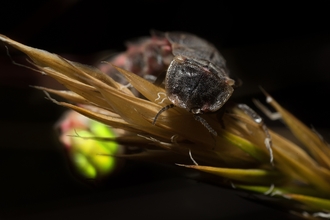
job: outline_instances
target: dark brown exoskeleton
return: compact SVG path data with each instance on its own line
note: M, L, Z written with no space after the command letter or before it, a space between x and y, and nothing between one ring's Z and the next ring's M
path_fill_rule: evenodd
M233 86L235 83L234 79L229 78L227 69L225 65L225 61L216 48L211 44L193 35L184 33L170 32L165 34L166 38L171 42L174 58L167 70L165 81L165 87L168 98L174 105L185 109L194 114L201 114L209 112L214 112L220 109L233 93Z
M181 32L165 32L167 33L154 32L151 38L145 38L137 43L128 44L128 50L118 56L111 62L139 75L144 77L157 76L165 72L166 76L164 81L167 98L173 103L161 109L155 117L153 123L154 124L161 113L175 106L181 107L194 114L195 119L199 121L211 132L216 136L216 133L207 123L204 119L198 115L218 111L227 101L234 91L235 81L229 77L228 71L226 67L225 60L216 48L208 42L194 35Z
M174 57L167 70L165 81L165 88L168 99L173 103L161 109L154 119L154 124L158 116L164 111L175 106L181 107L194 114L196 120L200 121L209 131L216 135L216 132L209 126L205 120L198 115L211 112L216 112L225 104L232 94L234 90L235 81L229 77L228 71L225 64L225 60L214 46L206 41L194 35L180 32L168 32L163 34L170 43Z

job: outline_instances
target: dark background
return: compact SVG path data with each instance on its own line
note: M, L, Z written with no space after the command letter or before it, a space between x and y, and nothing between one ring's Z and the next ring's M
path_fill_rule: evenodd
M114 52L124 50L125 41L149 34L150 29L165 31L179 30L193 33L207 39L216 45L227 60L229 70L243 80L243 86L235 91L233 100L245 102L252 106L250 98L264 99L257 86L262 86L285 107L306 123L321 131L323 135L329 136L328 102L330 93L330 28L329 1L315 1L311 4L304 3L292 4L278 2L259 4L242 3L234 1L203 1L199 2L185 1L123 1L50 0L46 1L2 1L0 17L0 33L25 44L59 54L69 59L93 65L103 52ZM255 204L239 198L236 193L184 178L176 169L160 166L150 166L142 164L135 164L126 169L122 174L107 185L97 189L88 186L73 178L68 168L62 149L56 141L52 126L64 110L45 99L42 93L29 87L29 85L41 85L57 88L61 86L50 80L24 68L13 65L7 55L4 45L0 43L0 100L2 108L0 119L0 128L2 140L0 147L0 219L99 219L103 218L124 219L138 218L153 219L233 219L247 217L255 219L274 218L287 218L282 213ZM15 61L24 62L25 57L10 47L10 53ZM281 123L266 122L273 126L281 126Z

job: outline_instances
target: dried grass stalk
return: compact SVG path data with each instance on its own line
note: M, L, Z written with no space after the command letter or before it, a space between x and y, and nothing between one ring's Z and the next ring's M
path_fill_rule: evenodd
M215 179L215 183L224 186L232 187L252 193L267 201L271 200L273 204L282 205L294 213L307 218L316 218L329 217L330 207L330 150L328 145L315 133L282 107L269 95L265 93L268 103L276 109L295 136L300 140L304 147L299 146L272 131L268 131L265 125L248 114L237 104L225 105L226 110L220 122L216 114L202 115L209 125L217 132L217 136L212 135L203 125L194 119L191 113L179 108L173 108L163 113L158 119L156 125L152 124L154 117L162 107L170 104L162 87L156 86L144 79L119 67L115 67L146 99L138 98L126 87L116 82L111 78L96 68L69 61L55 54L42 50L29 47L12 40L5 36L0 35L1 40L21 51L28 55L36 71L54 78L67 87L69 91L61 91L40 87L34 87L46 92L50 100L57 104L74 110L90 118L97 120L114 128L122 129L127 131L124 136L120 136L114 139L122 144L138 146L149 150L141 154L122 157L146 160L152 158L163 157L163 162L174 162L169 158L176 158L177 165L211 174ZM62 97L73 103L59 102L51 98L49 94L54 94ZM195 165L185 165L186 161L190 161ZM257 102L257 105L266 111L264 106ZM157 148L164 151L152 151Z

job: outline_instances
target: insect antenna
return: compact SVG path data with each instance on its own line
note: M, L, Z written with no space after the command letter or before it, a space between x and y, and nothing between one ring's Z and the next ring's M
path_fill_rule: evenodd
M172 104L170 104L166 106L161 109L156 115L154 119L152 124L155 125L157 119L160 114L165 111L169 109L174 107L176 105Z

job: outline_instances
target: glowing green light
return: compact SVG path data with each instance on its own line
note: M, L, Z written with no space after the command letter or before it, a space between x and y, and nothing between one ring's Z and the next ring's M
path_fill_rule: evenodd
M77 171L85 177L89 179L95 179L97 175L96 169L94 168L83 154L76 152L77 153L73 154L73 158L74 164L77 169Z

